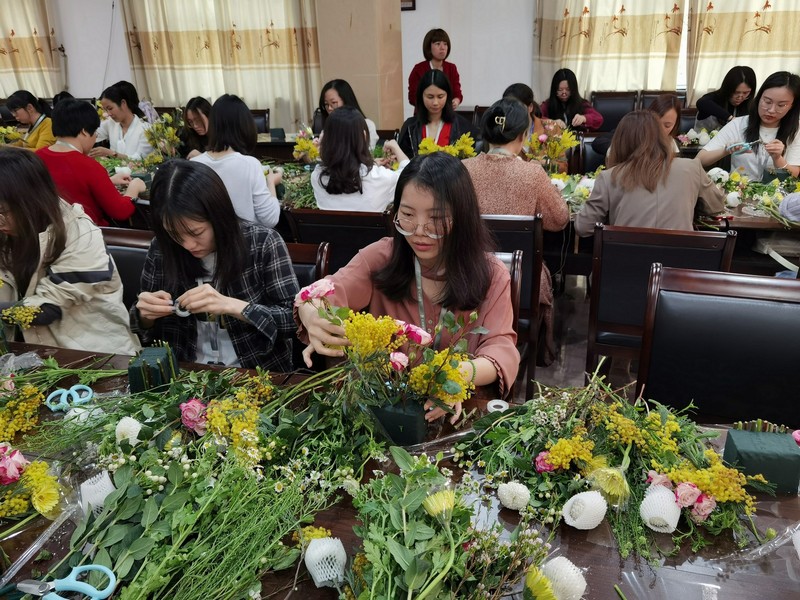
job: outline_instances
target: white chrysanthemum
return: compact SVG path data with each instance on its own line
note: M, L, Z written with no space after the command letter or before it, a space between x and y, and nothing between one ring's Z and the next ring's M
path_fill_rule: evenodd
M596 180L588 177L584 177L576 186L576 190L584 188L588 189L590 193L592 192L595 184Z
M730 176L727 171L718 167L716 167L709 170L707 174L712 180L718 183L722 182L723 183L728 181Z
M663 486L657 485L648 487L645 497L640 506L640 515L644 523L652 530L663 533L671 533L675 531L680 516L681 510L676 501L674 492Z
M734 207L738 206L741 202L741 195L739 191L735 191L727 194L726 199L726 205L730 207Z
M601 523L605 516L607 509L607 502L599 491L593 490L579 493L571 497L564 506L562 510L562 515L567 524L577 529L586 530L594 529Z
M694 141L698 139L700 134L697 132L692 128L686 133L686 135L689 139Z
M142 424L134 418L126 416L121 419L118 423L115 430L116 436L116 440L118 444L125 440L133 446L139 442L138 435L142 427Z
M557 191L562 191L566 186L566 182L563 180L559 178L551 178L551 183L559 190Z
M503 506L512 510L522 511L527 506L530 500L530 491L526 486L518 482L503 483L499 485L497 491L498 498Z
M550 581L552 588L557 600L578 600L583 597L587 586L586 581L581 570L577 567L569 560L562 556L558 556L549 561L542 566L541 570Z
M706 145L711 139L711 138L708 133L704 130L699 134L698 139L698 143L701 147L702 146Z

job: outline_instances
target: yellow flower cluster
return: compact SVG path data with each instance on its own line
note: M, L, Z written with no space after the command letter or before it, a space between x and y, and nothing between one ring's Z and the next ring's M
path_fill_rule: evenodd
M211 400L206 410L207 426L214 435L225 438L233 449L235 456L248 466L254 466L260 462L262 458L263 451L259 444L259 436L257 428L260 404L246 388L239 388L233 398L229 397L221 400Z
M587 463L593 460L592 452L594 448L594 442L581 435L576 435L570 438L560 438L550 447L547 462L557 469L569 469L571 461L579 461Z
M0 410L0 441L11 442L17 433L28 431L38 424L39 408L44 400L44 395L34 386L28 384L16 389L14 396Z
M163 157L160 153L156 152L152 152L142 159L140 164L141 164L142 169L147 170L157 166L163 162Z
M177 133L176 128L172 126L173 120L172 116L166 113L145 129L145 136L148 142L155 150L155 154L168 157L173 157L177 155L177 150L181 143L181 140Z
M681 429L678 421L674 414L670 412L667 414L666 421L662 422L661 414L655 411L651 411L644 419L644 428L646 435L646 441L647 447L650 452L658 455L662 455L669 452L677 454L679 450L677 435Z
M22 329L28 329L37 315L41 313L41 308L38 306L28 306L21 304L17 304L3 310L0 315L7 324L13 325L17 325Z
M22 137L16 127L10 126L6 127L0 127L0 144L6 144L20 139Z
M0 500L0 519L15 517L25 514L30 510L30 495L16 488L6 492Z
M297 161L305 157L310 163L319 159L319 149L317 145L313 140L306 137L301 137L297 136L293 151L293 156Z
M319 539L329 537L331 537L332 533L329 529L322 527L318 527L311 525L300 528L300 532L294 531L292 535L292 541L299 547L308 545L312 539Z
M461 159L469 158L475 156L474 141L470 134L466 133L461 136L454 144L443 146L438 145L435 140L428 138L423 139L418 148L418 154L423 155L441 151Z
M253 398L256 403L262 405L271 399L275 389L268 372L258 372L257 374L248 378L243 386Z
M568 130L559 133L557 128L553 128L550 133L539 134L533 133L529 138L527 144L530 150L526 154L529 158L541 161L545 159L554 162L562 158L565 152L579 144L575 132ZM539 137L545 137L544 141Z
M456 353L451 353L449 349L436 352L431 360L415 366L410 372L409 385L412 390L419 395L440 400L450 406L467 399L475 388L473 383L465 379L459 368L459 363L470 359L467 355ZM449 392L444 388L449 387L455 383L459 388L457 392Z
M31 502L36 511L46 516L54 510L58 504L60 493L60 488L57 478L48 472L49 468L46 462L40 461L33 461L26 468L21 478L21 482L26 489L30 492L31 498Z
M351 313L350 317L344 321L343 326L345 331L345 335L352 345L346 350L352 358L364 360L369 358L377 352L384 352L391 353L404 344L405 338L401 336L394 340L392 339L398 330L398 326L394 319L388 316L375 317L368 313Z
M718 454L712 450L708 450L705 454L710 463L708 467L699 470L687 460L682 461L677 467L667 470L665 474L675 483L692 482L704 493L713 496L718 503L725 502L741 502L745 504L745 512L752 515L755 511L755 498L744 489L747 484L747 477L737 469L728 467L723 464Z
M615 402L609 406L604 425L609 434L609 439L623 446L633 443L640 448L644 448L645 443L641 430L636 422L620 413L621 403Z

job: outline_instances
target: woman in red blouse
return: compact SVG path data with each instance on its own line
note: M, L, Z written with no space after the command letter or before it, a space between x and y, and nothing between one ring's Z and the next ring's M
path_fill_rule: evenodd
M456 65L445 60L449 56L451 48L450 38L443 29L436 28L430 30L426 35L423 41L423 53L425 60L415 65L409 76L408 85L408 101L413 106L417 107L417 90L422 76L429 70L433 69L443 71L450 83L452 90L452 96L451 101L453 109L457 109L463 101L459 75Z

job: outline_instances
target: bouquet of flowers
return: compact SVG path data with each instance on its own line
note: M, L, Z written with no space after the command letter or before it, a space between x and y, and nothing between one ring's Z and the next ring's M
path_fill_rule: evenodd
M560 192L573 214L579 212L583 205L590 196L594 186L597 174L605 167L600 166L595 173L568 175L565 173L555 173L551 175L551 182Z
M473 157L476 155L474 147L475 143L470 133L466 133L459 137L454 144L450 145L440 146L432 138L426 138L421 141L418 150L418 154L423 155L441 151L461 159Z
M527 145L526 156L530 159L541 163L550 174L558 171L558 161L564 161L566 152L580 143L574 132L568 129L563 131L557 124L550 122L544 124L545 132L540 134L532 133L528 140Z
M687 133L678 135L677 138L678 142L683 146L695 145L704 146L714 137L716 136L719 130L715 129L709 132L705 127L698 132L692 128Z
M29 461L20 451L3 441L0 445L0 519L24 519L21 523L11 529L0 533L0 539L4 539L39 514L52 518L59 503L61 489L56 476L50 473L50 466L42 460Z
M0 144L7 144L18 140L22 137L17 128L13 126L4 126L0 128Z
M180 109L176 109L174 115L165 113L153 120L145 130L145 135L148 142L156 151L145 158L143 162L147 162L150 157L157 158L152 155L160 157L159 163L167 158L171 158L176 156L181 140L177 133L179 129L183 127L182 113Z
M295 208L317 208L316 202L311 184L311 171L304 166L291 163L287 163L279 166L283 171L281 183L278 187L278 196L284 206ZM265 176L269 174L272 165L266 163L262 163Z
M304 127L299 130L296 137L293 152L293 157L298 160L308 163L313 163L319 159L319 137L314 136L313 132L310 127Z

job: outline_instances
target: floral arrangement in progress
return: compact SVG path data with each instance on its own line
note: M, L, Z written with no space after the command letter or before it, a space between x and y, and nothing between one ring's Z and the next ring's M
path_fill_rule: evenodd
M0 144L7 144L18 140L22 138L22 136L17 128L13 126L2 126L0 129Z
M568 175L565 173L557 173L551 174L551 182L560 192L562 196L567 203L572 214L577 214L590 196L594 186L597 174L605 168L601 165L594 173Z
M155 118L149 121L149 127L145 128L145 136L149 144L156 150L143 159L142 163L145 168L151 164L157 164L166 159L177 156L181 140L177 132L183 127L182 110L175 109L174 114L164 113L159 116L153 111Z
M311 171L306 166L289 163L279 165L283 172L281 183L277 186L278 198L284 206L295 208L317 208L311 181ZM277 166L264 161L263 165L265 176Z
M443 146L438 145L432 138L424 138L419 145L418 154L423 155L441 151L461 159L469 158L475 156L475 142L470 133L465 133L456 140L455 144L450 144Z
M456 458L463 467L484 470L484 486L491 488L507 481L519 481L532 491L530 505L544 523L563 522L578 529L593 529L607 518L623 558L633 554L655 561L659 555L677 552L686 541L697 552L720 534L730 536L742 547L764 538L752 521L756 503L751 491L772 491L762 476L747 476L723 462L718 452L707 443L718 434L704 431L684 413L639 399L633 404L615 393L595 376L588 387L571 390L542 389L535 399L501 413L491 413L475 423L475 432L456 445ZM668 545L658 533L671 535Z
M677 139L681 146L687 146L694 145L705 146L712 138L716 136L719 130L715 129L709 132L707 129L703 128L698 132L692 128L687 133L676 135Z
M293 155L294 159L307 163L312 163L319 160L319 137L314 136L313 132L310 127L303 127L298 132L295 139L295 144L293 150Z
M716 167L708 171L709 176L726 195L726 206L734 208L742 204L742 213L754 216L770 217L780 222L787 228L797 223L788 219L779 212L780 205L786 195L800 191L800 180L790 177L783 180L775 178L768 182L759 182L751 181L738 171L728 172L723 169Z
M548 121L544 126L544 132L540 134L532 133L526 143L526 156L530 159L541 163L548 173L555 173L559 171L559 163L566 163L566 152L580 143L572 130L563 130L556 124Z

